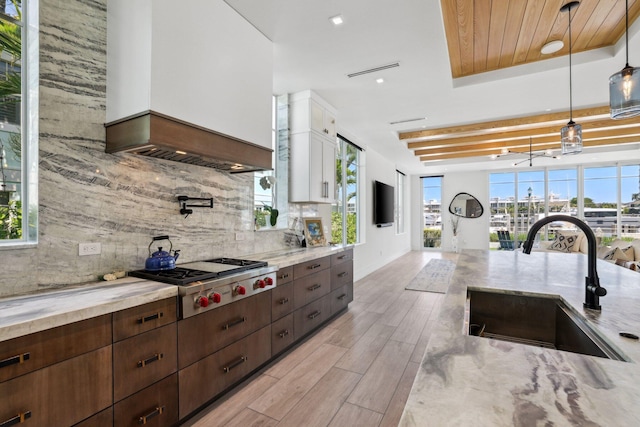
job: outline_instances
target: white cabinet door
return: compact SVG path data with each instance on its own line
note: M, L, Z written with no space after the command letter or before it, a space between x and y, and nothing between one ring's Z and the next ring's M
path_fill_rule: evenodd
M289 183L289 202L329 203L333 203L335 196L335 167L336 143L313 132L306 132L291 135L291 173Z

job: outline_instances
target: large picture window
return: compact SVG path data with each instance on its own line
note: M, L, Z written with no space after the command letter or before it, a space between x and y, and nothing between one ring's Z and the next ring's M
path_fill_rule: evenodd
M37 242L37 182L38 60L38 44L37 25L32 25L29 10L36 11L33 15L37 17L37 1L8 0L0 2L0 206L0 245L13 247L20 244Z
M423 248L441 248L442 224L441 207L442 197L442 176L433 176L431 177L422 177L423 213L424 225L422 231Z
M356 145L339 135L338 136L336 167L336 181L337 201L332 207L332 239L333 243L354 244L360 242L359 221L359 171L360 155L361 149Z

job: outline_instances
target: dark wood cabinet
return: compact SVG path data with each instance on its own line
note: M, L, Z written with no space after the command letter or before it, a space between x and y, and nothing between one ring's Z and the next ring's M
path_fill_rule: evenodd
M353 284L346 284L330 293L330 314L334 315L347 308L349 303L353 301Z
M116 402L160 380L177 371L177 351L176 322L169 324L113 344L114 400Z
M330 316L330 301L328 295L326 295L310 303L299 309L294 312L294 326L295 340L299 340L308 333L322 325Z
M249 335L179 371L179 409L180 419L185 417L242 379L271 358L271 324Z
M293 276L294 280L299 279L306 276L328 268L330 267L330 256L326 256L321 258L297 264L293 266Z
M271 323L271 292L263 292L250 297L180 321L178 325L179 355L178 353L179 368L182 369L249 334Z
M329 293L331 289L330 270L327 269L299 278L294 279L293 285L294 287L294 308L298 309L315 300Z
M176 298L169 298L120 311L113 313L113 341L117 342L122 340L154 329L168 324L175 323L177 319L177 302Z
M293 314L291 313L272 323L272 337L271 339L272 355L275 356L294 343L295 338L294 333L294 327Z
M278 283L276 287L271 292L271 312L272 322L292 312L294 308L294 303L293 282L282 284Z
M111 406L112 402L112 353L111 346L106 346L1 383L0 385L0 425L12 425L11 420L25 419L26 425L54 427L67 427L82 421Z
M154 427L167 427L175 425L179 421L178 408L178 385L177 372L115 404L114 411L115 426L121 427L132 427L142 425L146 425Z
M288 283L292 281L293 281L293 266L287 266L289 267L284 267L279 269L276 275L277 279L277 282L278 286Z

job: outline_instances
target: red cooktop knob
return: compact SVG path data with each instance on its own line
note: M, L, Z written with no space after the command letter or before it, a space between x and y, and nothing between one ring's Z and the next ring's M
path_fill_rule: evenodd
M209 300L207 297L203 296L197 298L197 305L198 305L203 308L208 306L209 304Z
M273 279L270 277L265 277L264 281L266 284L266 286L270 286L273 285Z
M246 290L244 286L238 286L237 289L237 293L241 295L245 295L246 294Z
M220 303L221 301L221 294L217 293L214 293L210 295L210 300L215 303Z
M260 288L265 288L266 285L265 280L260 279L256 281L256 285Z

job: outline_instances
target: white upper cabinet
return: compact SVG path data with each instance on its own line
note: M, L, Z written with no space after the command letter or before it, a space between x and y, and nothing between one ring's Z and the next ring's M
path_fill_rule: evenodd
M290 95L290 167L289 202L322 203L335 203L336 165L336 114L333 108L311 91L306 91Z
M109 0L107 12L107 123L150 110L227 135L271 149L273 46L270 41L223 1L189 0L178 2L167 0Z

